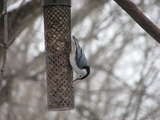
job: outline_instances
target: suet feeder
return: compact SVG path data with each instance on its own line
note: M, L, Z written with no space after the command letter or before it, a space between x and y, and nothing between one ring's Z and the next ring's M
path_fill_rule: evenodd
M45 39L46 65L46 69L47 89L47 95L48 109L51 110L69 110L74 108L74 89L72 85L73 76L73 72L69 62L69 55L71 48L71 14L70 10L71 4L71 0L43 0L43 4L42 2L43 7L44 21Z

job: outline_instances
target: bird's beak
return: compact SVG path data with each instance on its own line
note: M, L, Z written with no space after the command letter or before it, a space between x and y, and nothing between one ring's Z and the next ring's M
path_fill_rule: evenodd
M74 80L73 80L72 84L73 83L78 80L80 79L78 78Z

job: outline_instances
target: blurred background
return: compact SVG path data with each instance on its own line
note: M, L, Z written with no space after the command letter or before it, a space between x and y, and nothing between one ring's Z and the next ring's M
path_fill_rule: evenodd
M9 22L10 26L9 31L10 36L9 39L10 46L8 51L7 64L7 78L3 82L3 86L0 95L0 120L159 120L160 118L160 45L141 28L112 0L72 0L72 5L71 9L72 15L72 35L75 35L79 40L81 45L85 52L91 67L91 74L87 79L75 83L75 109L68 111L53 112L47 110L46 91L45 64L44 30L41 0L8 0ZM158 26L160 26L160 0L132 0L145 15ZM2 41L2 27L0 27L0 41ZM2 23L2 17L0 17L0 26Z

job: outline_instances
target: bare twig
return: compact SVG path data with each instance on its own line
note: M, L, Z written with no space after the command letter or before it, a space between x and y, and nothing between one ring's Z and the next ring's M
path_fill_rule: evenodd
M147 18L136 6L131 0L114 0L117 4L131 16L144 30L151 36L159 43L160 43L160 29Z
M159 106L155 106L157 107L155 108L143 117L139 120L146 120L153 115L159 113L160 109L160 105L157 105Z
M2 86L2 81L4 78L5 71L6 65L7 50L8 43L7 45L8 41L8 19L7 6L7 2L8 1L4 0L4 36L3 51L2 66L1 70L0 83L0 91Z
M133 90L129 98L128 103L125 108L125 112L122 116L122 119L120 120L126 120L129 114L130 110L129 109L132 104L132 101L134 96L134 92Z

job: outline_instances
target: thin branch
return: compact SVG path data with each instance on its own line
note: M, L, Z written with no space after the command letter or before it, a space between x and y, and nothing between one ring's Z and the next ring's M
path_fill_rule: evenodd
M3 51L2 66L1 70L0 83L0 91L2 86L2 81L4 78L6 66L7 53L8 39L8 19L7 6L7 2L8 1L4 0L4 36Z
M8 42L8 47L13 43L15 39L26 27L27 26L31 23L33 23L33 22L42 12L41 4L42 0L32 0L26 3L22 6L18 8L11 11L8 11L8 18L11 18L9 19L8 20L9 35ZM1 44L3 44L4 34L4 14L1 16L0 17L0 63L2 58L2 54L3 46Z
M150 117L155 115L155 114L159 113L160 109L160 106L156 106L156 108L155 108L143 117L139 120L146 120Z
M86 4L84 4L83 9L77 11L73 14L72 21L72 27L71 25L72 28L77 24L82 21L85 17L91 13L91 10L93 12L95 10L104 5L105 5L106 2L108 2L108 0L104 0L98 1L100 0L93 0L95 1L89 0L91 1L86 2Z
M135 114L133 120L137 120L139 115L140 109L142 105L142 99L145 94L147 87L142 87L144 88L140 88L142 89L139 93L138 100L137 98L137 103L135 111Z
M122 119L120 120L126 120L129 114L130 110L129 109L132 104L132 101L134 96L134 92L133 90L129 98L128 103L125 108L125 112L122 116Z
M4 4L4 0L0 0L0 17L2 13L4 8L3 6Z
M145 31L151 36L159 43L160 43L160 29L145 16L136 6L131 0L114 0L118 5L132 17Z

